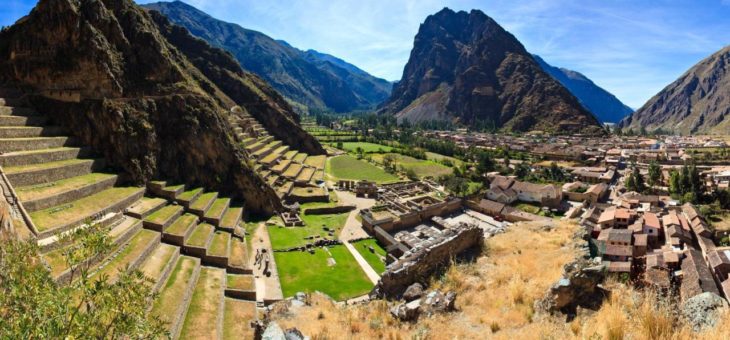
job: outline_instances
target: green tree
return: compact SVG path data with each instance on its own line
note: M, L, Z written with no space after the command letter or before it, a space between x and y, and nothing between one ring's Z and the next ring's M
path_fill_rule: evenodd
M682 190L682 184L681 175L678 171L674 170L673 169L670 173L669 186L669 190L671 194L679 196L683 195Z
M646 186L644 178L639 169L635 166L632 172L632 174L634 185L634 190L638 192L642 193L646 191Z
M662 176L661 168L660 167L656 161L652 161L649 165L648 172L648 184L653 187L653 186L657 185L661 182Z
M65 252L65 258L73 273L73 281L63 286L56 283L49 272L39 260L39 249L34 241L0 240L0 321L0 333L9 338L26 339L41 338L64 339L88 338L92 339L143 338L158 338L164 335L164 325L159 319L147 313L148 302L152 297L151 283L138 271L123 271L113 284L105 277L90 278L90 269L85 260L91 257L102 257L110 251L110 241L105 231L96 227L88 227L67 237L74 241Z
M494 171L495 167L495 163L491 157L488 153L480 150L477 154L477 167L476 169L479 175L482 175L488 172Z
M453 176L446 181L445 186L447 190L448 190L457 196L463 196L467 193L469 186L468 182L465 178Z
M516 165L515 170L515 174L520 180L524 179L531 174L531 170L530 166L525 163L527 162L521 162Z

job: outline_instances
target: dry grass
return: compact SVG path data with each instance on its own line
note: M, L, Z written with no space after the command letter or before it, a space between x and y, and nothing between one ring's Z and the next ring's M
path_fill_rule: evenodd
M291 311L274 311L272 318L285 328L296 327L313 339L496 339L717 339L730 338L730 328L721 325L730 325L730 313L725 314L719 327L696 335L673 314L677 308L648 292L640 292L615 282L607 283L614 293L598 312L582 314L572 322L566 323L563 318L534 312L533 305L561 275L563 265L571 260L575 254L571 238L577 226L560 222L552 231L528 224L516 225L506 233L487 240L488 255L480 258L474 263L454 266L444 276L434 282L431 286L458 291L457 304L458 312L421 319L416 323L401 323L390 317L387 302L375 301L363 305L339 306L321 295L312 295L311 306Z

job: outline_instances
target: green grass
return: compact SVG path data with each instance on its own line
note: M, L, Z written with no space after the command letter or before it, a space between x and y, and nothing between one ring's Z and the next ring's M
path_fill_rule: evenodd
M329 175L337 179L352 180L367 180L380 183L395 182L399 180L397 176L387 173L382 169L366 162L347 155L341 155L327 160L326 170Z
M252 275L247 275L227 274L227 287L232 289L243 290L253 290L254 286L254 281Z
M79 164L92 162L94 160L86 159L69 159L67 160L57 161L41 163L25 165L15 166L9 166L4 168L5 174L12 174L16 173L36 171L57 168L69 166Z
M362 149L366 153L386 153L390 152L394 149L389 146L374 143L364 142L343 142L342 149L343 149L349 152L355 152L358 147ZM338 143L333 143L334 147Z
M253 328L249 327L249 322L255 318L256 312L256 307L255 302L235 299L226 297L225 300L225 307L223 325L223 339L227 340L231 339L254 339Z
M219 337L217 323L217 318L222 316L220 310L224 306L220 303L223 298L223 290L221 289L225 283L225 270L208 267L201 267L200 276L195 286L194 290L180 335L180 339L194 339L215 338Z
M386 258L387 252L384 248L380 246L376 239L367 239L351 243L355 248L378 274L382 274L386 268L385 262L380 258ZM372 253L369 249L370 246L374 249L375 253Z
M205 193L201 195L190 205L190 209L199 210L201 210L207 206L209 206L209 203L217 197L217 192L208 192L210 193Z
M314 255L307 252L274 252L284 297L289 297L299 292L308 292L319 291L324 293L336 300L341 301L368 293L374 287L345 246L340 245L328 248L336 264L329 267L327 260L331 255L321 248L316 249Z
M429 152L425 152L427 159L435 161L443 161L447 160L452 162L455 166L460 166L464 162L454 157L453 157L442 155L437 153Z
M228 256L228 250L230 242L230 234L226 232L220 231L216 231L211 242L210 246L208 250L208 254L215 256Z
M156 211L148 216L145 220L152 223L157 224L162 224L170 219L174 215L179 212L183 210L183 207L175 205L168 205Z
M267 228L270 235L273 249L286 249L305 245L315 240L306 240L305 237L316 235L320 235L321 237L334 238L329 236L327 232L322 229L323 225L331 229L335 229L335 239L344 226L350 212L345 213L322 215L302 215L305 226L286 227L280 226L271 226Z
M198 219L198 216L190 213L186 213L181 216L168 227L165 231L165 233L173 235L177 235L179 236L184 235L192 223Z
M206 223L202 223L198 225L190 236L185 245L196 247L203 247L205 246L210 234L216 229L211 225Z
M169 302L174 301L179 301L182 299L189 281L190 281L197 266L197 262L193 257L181 256L170 275L164 287L161 289L160 294L155 300L152 310L153 315L159 316L163 321L170 322L174 315L174 311L178 308L179 304Z
M230 203L230 199L228 198L219 198L214 201L214 202L209 209L206 214L207 217L218 217L222 215L224 210L228 207Z
M95 173L90 173L85 175L73 177L53 182L40 184L24 187L17 188L16 191L19 197L23 201L27 201L50 196L84 187L96 183L103 181L116 176L115 174Z
M70 203L30 213L30 217L40 232L56 228L68 223L93 215L112 204L130 196L138 192L142 189L135 187L116 187L91 195Z
M229 227L234 228L239 220L239 218L242 214L243 208L241 207L230 207L224 215L220 223L220 227Z
M156 237L158 237L159 233L145 229L141 229L136 235L132 237L128 244L102 269L94 274L94 277L100 279L105 277L109 280L114 280L121 270L138 258L146 249L145 246L151 242Z
M203 190L203 188L196 188L189 190L185 191L179 195L178 194L177 199L186 202L190 201L190 200Z
M444 165L431 160L423 160L399 154L391 153L395 158L396 165L398 169L404 168L407 170L413 170L419 178L428 177L437 177L443 175L452 174L453 169ZM375 154L371 157L377 162L382 164L384 158L386 154Z

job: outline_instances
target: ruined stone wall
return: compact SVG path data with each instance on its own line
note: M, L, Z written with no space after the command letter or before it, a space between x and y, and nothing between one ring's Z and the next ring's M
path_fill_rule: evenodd
M452 258L469 249L481 246L483 242L483 231L476 225L462 224L458 227L444 231L441 238L434 241L430 246L419 249L413 248L397 261L390 265L373 290L371 296L390 299L399 297L409 285L418 282L425 284L431 275L450 262Z

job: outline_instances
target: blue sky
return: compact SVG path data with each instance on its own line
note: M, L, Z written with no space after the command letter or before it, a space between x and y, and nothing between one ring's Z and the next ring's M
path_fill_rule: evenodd
M419 25L427 16L445 7L460 10L480 9L510 31L533 53L539 54L550 64L579 71L632 107L637 108L698 61L730 43L730 0L480 0L231 0L186 0L192 5L220 19L262 32L276 39L283 39L301 49L314 49L335 55L377 76L392 80L400 79ZM3 0L0 6L0 25L9 25L30 10L36 2L32 0ZM147 0L137 0L141 3L152 2Z

